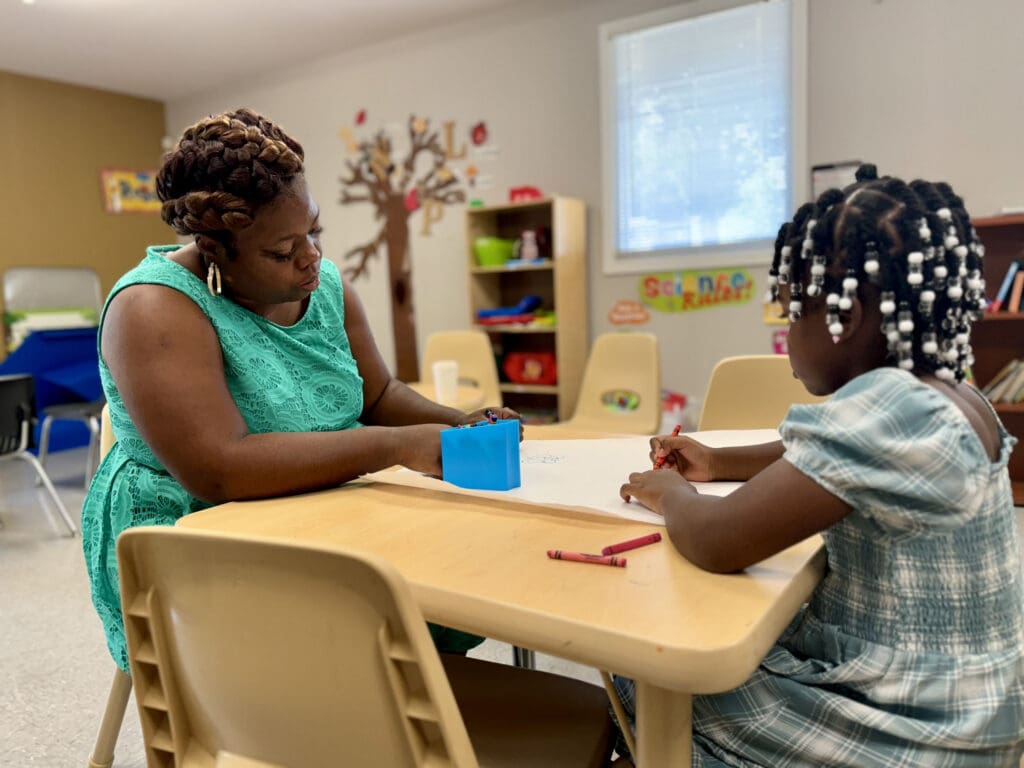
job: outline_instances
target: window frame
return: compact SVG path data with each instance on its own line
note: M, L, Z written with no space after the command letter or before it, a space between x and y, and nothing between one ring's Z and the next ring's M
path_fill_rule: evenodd
M705 15L772 0L691 0L680 5L602 24L599 29L600 75L600 108L603 198L603 272L610 275L685 269L701 269L737 266L761 266L770 264L773 238L736 244L675 248L645 252L620 252L618 248L618 184L616 154L617 144L617 95L613 40L618 36ZM808 198L807 112L807 91L808 11L807 0L790 0L790 197L787 208L791 212Z

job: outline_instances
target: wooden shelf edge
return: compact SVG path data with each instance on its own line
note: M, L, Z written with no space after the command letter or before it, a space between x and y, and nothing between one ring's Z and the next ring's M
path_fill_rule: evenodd
M1024 506L1024 481L1011 481L1013 501L1015 506Z
M554 326L528 326L511 324L507 325L498 325L474 324L473 328L479 330L490 333L555 333L558 329Z
M552 271L554 268L554 260L548 259L537 263L524 264L517 266L477 266L471 267L470 272L473 274L505 274L540 271Z
M525 208L549 206L554 203L556 198L552 197L544 197L546 198L527 200L511 203L504 203L482 206L467 206L466 211L469 215L483 213L494 213L524 209Z
M996 312L983 314L982 321L1011 321L1024 319L1024 312L1011 312L1000 311Z
M1015 403L996 402L992 403L994 410L998 413L1024 413L1024 403Z
M558 387L555 385L527 385L504 382L499 385L500 391L504 393L527 394L535 394L558 395Z
M972 225L977 229L1006 226L1014 226L1024 224L1024 213L1017 213L975 218L971 220Z

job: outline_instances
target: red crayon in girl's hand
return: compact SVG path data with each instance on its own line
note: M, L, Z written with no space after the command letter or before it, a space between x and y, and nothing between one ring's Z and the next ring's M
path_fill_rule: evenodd
M604 556L561 550L547 550L547 556L552 559L566 560L570 561L597 564L609 565L617 567L625 567L627 563L626 558L610 556Z
M661 469L665 462L668 454L666 454L657 458L654 464L654 469ZM681 425L677 424L673 429L671 436L674 437L678 436L681 430Z

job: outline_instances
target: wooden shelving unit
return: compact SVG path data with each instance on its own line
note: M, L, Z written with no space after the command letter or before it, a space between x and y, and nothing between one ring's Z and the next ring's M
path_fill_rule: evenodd
M577 199L555 197L547 199L507 205L470 208L466 212L469 285L470 324L490 335L498 362L505 405L528 413L549 414L558 420L565 420L573 414L586 359L588 339L586 249L586 215L584 202ZM550 242L540 251L544 261L516 266L479 266L473 251L473 242L480 236L494 236L511 239L518 238L525 229L547 228ZM510 382L502 369L502 361L509 352L549 352L555 355L558 382L553 385ZM555 312L554 324L478 324L477 310L514 306L528 293L541 297L541 309Z
M975 356L974 377L979 387L985 386L1008 361L1017 358L1024 358L1024 312L999 312L985 315L981 321L975 324L971 341ZM979 218L972 221L986 250L984 265L986 285L986 298L992 302L1011 263L1024 258L1024 214ZM994 407L1009 432L1024 442L1024 404L994 403ZM1010 458L1009 471L1013 486L1014 504L1024 505L1024 448L1017 446Z

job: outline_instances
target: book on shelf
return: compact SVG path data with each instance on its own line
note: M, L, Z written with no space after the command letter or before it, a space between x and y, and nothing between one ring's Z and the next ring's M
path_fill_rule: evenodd
M1012 375L1008 377L1008 381L1000 393L1000 397L993 402L1010 403L1016 402L1018 397L1024 389L1024 362L1019 364Z
M992 402L998 402L997 394L1001 394L1007 383L1008 379L1012 378L1014 374L1021 365L1021 361L1017 359L1012 359L1005 364L982 389L982 393Z
M997 312L1005 308L1016 276L1020 268L1020 261L1012 261L1009 266L994 300L988 307L988 312Z
M1021 308L1022 293L1024 293L1024 270L1018 270L1014 278L1013 284L1010 292L1010 296L1005 306L1007 312L1019 312Z

